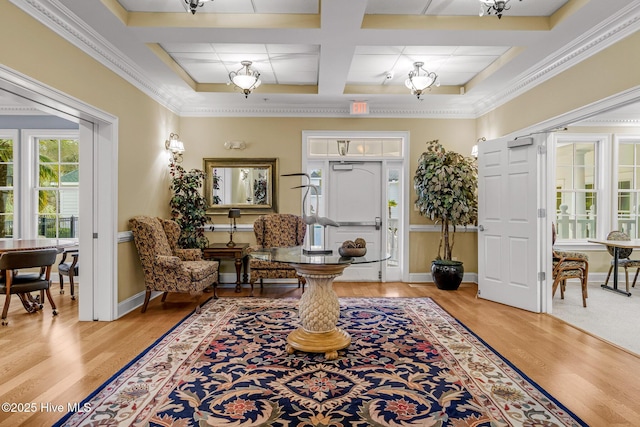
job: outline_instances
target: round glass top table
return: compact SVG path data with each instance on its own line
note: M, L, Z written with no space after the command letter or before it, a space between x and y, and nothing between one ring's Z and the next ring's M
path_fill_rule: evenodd
M342 274L345 268L353 264L380 262L388 259L389 255L381 256L370 255L361 257L343 257L336 255L308 255L303 253L302 247L289 247L287 248L273 248L252 252L250 256L261 260L287 263L296 269L297 273L306 279L307 286L301 297L298 310L302 326L288 334L286 352L292 355L296 350L313 353L324 353L327 360L335 360L338 356L338 351L348 347L351 342L351 336L347 332L336 326L340 315L340 307L338 298L332 286L334 279Z

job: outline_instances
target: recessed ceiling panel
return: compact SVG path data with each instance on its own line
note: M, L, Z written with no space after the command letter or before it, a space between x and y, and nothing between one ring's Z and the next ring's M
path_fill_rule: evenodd
M405 0L401 2L397 1L381 0L369 0L366 10L366 14L425 15L466 16L479 15L481 4L478 0ZM561 7L569 1L567 0L524 0L520 1L516 0L510 0L508 6L510 8L505 14L516 16L550 16Z
M499 57L479 56L472 56L470 57L464 56L449 57L440 69L441 73L452 72L469 72L478 73L483 70L496 60Z
M236 43L238 44L226 43L215 43L212 45L216 53L223 54L262 54L266 55L267 51L266 46L262 44L244 44Z
M275 13L282 14L290 13L301 14L315 14L319 13L319 0L252 0L257 13L273 14ZM225 0L232 3L236 0Z
M292 54L302 54L309 53L318 55L319 51L319 45L309 45L287 44L266 44L266 50L271 54L291 53Z
M212 53L215 52L212 45L208 43L162 43L161 46L164 50L170 53L189 52L208 52Z
M402 86L415 61L423 61L425 70L437 72L442 86L462 85L474 78L474 84L463 93L442 87L419 102L407 91L373 89L361 96L371 102L372 110L389 111L383 107L391 104L393 111L414 111L418 114L451 114L469 117L500 104L515 89L524 90L518 83L526 80L529 87L548 77L563 52L583 52L580 47L594 48L605 39L619 33L617 22L632 18L638 0L617 0L615 9L600 0L574 0L553 26L540 19L514 20L510 16L547 17L569 2L565 0L511 0L502 20L494 16L479 17L479 0L375 0L361 1L279 0L215 0L207 2L192 15L186 11L184 0L119 0L122 7L131 12L159 12L146 14L114 14L109 5L113 0L45 0L53 5L61 5L82 31L95 31L95 38L109 42L114 52L95 52L99 61L113 62L116 69L131 67L124 75L132 76L130 81L144 89L155 88L172 107L181 112L197 111L202 105L211 112L221 105L226 108L237 102L248 109L253 96L266 109L261 97L269 97L269 106L279 113L278 106L347 106L354 96L344 93L344 85ZM158 44L198 83L227 83L229 72L240 69L242 60L252 61L266 83L247 99L227 90L198 92L148 46ZM270 82L277 84L318 84L318 93L293 93L268 86ZM491 76L477 75L498 60L509 66L491 67ZM308 19L288 18L273 14L309 14ZM518 55L500 58L513 47L521 48ZM628 21L623 29L631 30L636 21ZM453 25L441 26L438 16ZM373 20L364 13L379 15ZM435 18L419 20L420 15ZM570 62L582 60L585 53ZM246 16L227 17L232 13ZM522 76L534 76L529 81Z

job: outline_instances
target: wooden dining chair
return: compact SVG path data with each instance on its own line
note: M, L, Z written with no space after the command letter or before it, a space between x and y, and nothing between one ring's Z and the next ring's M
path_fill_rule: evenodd
M8 324L6 319L12 295L18 295L28 313L42 309L45 293L53 311L53 316L57 315L57 309L50 292L50 278L52 266L56 261L57 255L62 251L56 248L51 249L16 251L5 252L0 255L0 270L2 274L2 281L0 281L0 294L5 294L5 300L1 318L3 326ZM30 292L40 291L39 297L33 298ZM23 271L26 269L39 269L36 271ZM41 273L40 268L44 268L44 274Z
M581 285L582 299L583 307L587 307L588 289L587 290L588 280L588 257L586 254L579 252L560 251L553 248L556 238L555 224L552 222L552 261L553 265L552 276L553 280L552 291L552 298L560 287L561 299L564 299L564 293L566 289L566 281L569 279L578 279Z
M75 289L74 277L79 276L79 249L77 247L64 250L62 257L57 267L59 276L60 294L64 294L64 276L69 277L69 284L71 299L75 301L74 287ZM70 261L67 261L67 256L70 255L71 257Z

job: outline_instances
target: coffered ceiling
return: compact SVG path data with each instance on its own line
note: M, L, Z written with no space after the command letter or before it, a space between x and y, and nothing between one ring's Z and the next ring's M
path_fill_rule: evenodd
M477 117L638 29L640 2L629 0L511 0L501 20L494 15L479 16L480 0L217 0L206 2L192 15L182 0L10 0L174 111L185 116L281 115L348 116L351 101L367 101L371 117ZM420 61L439 76L440 86L433 88L418 101L403 84L414 62ZM247 97L229 83L229 72L239 69L243 60L249 60L260 73L263 84Z

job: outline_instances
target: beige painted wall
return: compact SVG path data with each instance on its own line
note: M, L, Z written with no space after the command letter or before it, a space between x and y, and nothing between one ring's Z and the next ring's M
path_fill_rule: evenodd
M301 168L301 154L302 131L318 130L347 131L408 131L410 135L410 170L412 176L417 164L417 159L424 150L426 141L438 138L447 148L468 155L475 140L475 120L429 119L381 119L353 118L338 119L316 118L194 118L182 117L181 122L181 136L186 150L183 166L188 169L203 167L202 159L208 157L250 157L255 158L278 157L280 174L299 172ZM430 271L430 263L436 256L440 233L412 232L410 236L410 273L424 273ZM454 255L464 263L466 272L477 272L477 242L475 232L457 233ZM292 190L282 178L279 182L280 192L278 202L279 212L301 214L300 191ZM414 192L410 193L409 207L411 224L427 224L431 223L413 210ZM228 140L244 140L248 147L242 151L231 151L224 149L223 143ZM239 233L233 240L252 243L256 240L248 233ZM211 241L227 240L228 234L207 233ZM243 215L239 223L253 223L255 216ZM228 220L222 216L219 220L226 224Z
M487 137L487 139L499 137L574 110L640 85L640 31L626 38L545 82L478 119L478 135Z
M229 156L221 144L228 139L246 140L250 147L239 155L259 157L280 157L280 173L299 171L301 130L362 130L409 131L411 136L410 158L412 171L426 141L437 138L448 148L467 154L478 136L490 138L503 135L640 84L639 62L640 54L640 34L636 34L477 120L429 119L380 119L358 118L332 119L284 118L179 118L118 76L55 34L8 2L0 2L0 51L3 64L119 118L118 171L118 231L128 230L128 218L138 214L168 216L169 182L164 142L171 132L178 132L186 144L185 167L202 167L202 157ZM142 274L133 243L118 245L118 301L123 300L143 290ZM438 244L437 233L414 233L410 237L410 272L425 272ZM477 271L476 233L460 233L456 238L455 256L464 261L467 271ZM299 212L300 194L288 194L282 185L279 203L282 212ZM426 220L413 211L410 200L411 224L427 224ZM238 241L251 238L250 233L238 233Z
M167 216L169 195L166 153L164 149L164 141L171 131L178 131L179 118L124 80L64 40L8 2L1 1L0 8L0 59L4 65L20 72L119 118L118 147L118 216L117 227L119 231L128 230L128 219L135 214L145 214ZM118 300L121 301L144 290L142 273L133 243L118 244Z

